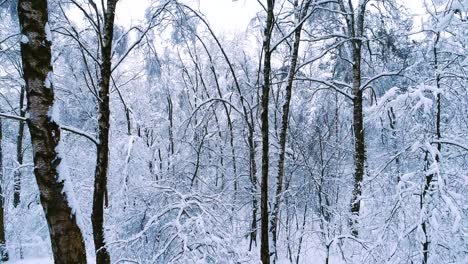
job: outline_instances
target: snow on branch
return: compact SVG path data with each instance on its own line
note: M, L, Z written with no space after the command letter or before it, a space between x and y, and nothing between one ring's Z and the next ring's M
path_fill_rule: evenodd
M70 126L60 125L59 123L59 126L62 130L70 132L74 134L82 136L88 139L96 145L98 144L98 141L95 136L91 134L76 128ZM27 122L25 121L29 120L25 117L18 116L16 115L12 115L4 113L0 113L0 117L19 121L23 122Z
M363 84L360 89L363 90L368 87L371 83L379 79L384 77L397 76L401 74L404 69L405 68L403 68L398 71L384 72L373 77L372 77Z
M334 81L330 81L318 79L310 78L296 78L296 80L309 81L319 83L324 85L328 87L333 89L339 93L343 95L347 98L351 100L353 100L354 96L347 93L338 87L337 85L342 85L342 83L335 83Z
M237 260L239 256L232 242L233 236L229 234L229 225L226 225L226 217L229 209L222 204L217 195L213 196L196 192L182 192L170 186L153 183L144 187L150 197L152 206L145 211L140 228L131 237L118 238L108 243L108 247L119 248L132 248L140 252L149 250L145 257L149 263L194 263L201 260L207 261L198 263L218 263L213 261L222 259L227 263L236 263L229 260ZM219 210L225 212L220 214Z

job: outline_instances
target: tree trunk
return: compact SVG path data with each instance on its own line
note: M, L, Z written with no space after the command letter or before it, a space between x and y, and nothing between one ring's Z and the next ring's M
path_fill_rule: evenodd
M9 258L6 246L5 230L4 211L4 202L3 185L4 187L3 180L3 153L2 144L3 140L2 127L2 121L0 118L0 261L8 261Z
M271 54L270 45L273 28L274 11L274 0L267 0L267 15L266 26L264 30L264 36L263 49L265 54L264 61L264 68L263 72L264 76L264 83L262 89L262 95L261 106L262 110L261 117L262 151L262 170L261 193L261 248L260 250L261 260L263 264L269 264L270 260L268 220L269 216L268 211L268 187L269 153L269 101L270 85L271 63Z
M71 207L69 193L65 192L64 187L66 179L61 180L59 169L62 159L57 150L60 140L60 129L57 123L50 115L52 111L54 102L54 94L53 85L50 79L53 72L51 61L51 42L49 34L47 0L38 0L32 1L18 0L18 13L22 36L29 38L27 42L21 42L21 52L24 74L27 90L27 109L29 116L27 121L31 137L34 163L35 167L34 172L39 189L41 202L48 225L55 264L86 263L86 254L84 240L80 229L77 224L75 213Z
M360 210L362 187L362 183L364 176L366 156L364 128L363 115L363 94L360 88L361 84L360 53L360 47L356 53L353 68L353 93L354 97L353 102L353 122L355 146L354 157L355 168L354 177L354 188L352 193L351 208L351 231L354 236L358 237L358 221Z
M19 125L17 138L16 151L18 167L14 172L14 195L13 204L15 208L20 204L21 197L20 199L21 193L21 166L23 163L23 148L24 126L24 122L19 122ZM25 118L24 99L25 87L22 85L20 95L20 105L19 103L20 111L20 116Z
M427 220L423 219L421 226L424 234L425 240L423 243L423 259L422 264L427 264L429 257L429 247L430 243L427 225ZM434 68L436 75L436 87L440 92L441 85L440 83L441 79L440 73L438 71L438 54L437 45L440 38L440 32L437 32L436 37L434 43L433 51L434 61ZM436 99L436 134L437 140L441 140L441 94L438 92ZM426 176L426 181L424 186L424 190L421 199L421 206L423 209L424 202L427 201L427 196L430 195L430 190L431 184L434 176L435 175L431 174ZM438 154L441 152L441 143L437 143ZM437 154L434 161L438 163L440 160L440 158Z
M294 81L298 57L303 22L295 29L294 42L290 66L288 76L285 99L283 106L282 121L280 135L280 154L278 164L277 184L274 207L272 212L271 227L274 257L277 259L277 243L278 227L279 213L283 186L284 170L286 147L287 131L289 118L290 104L292 93L293 81ZM305 17L311 1L307 1L300 14L296 19L299 22ZM296 0L295 3L295 7L298 8L298 1Z
M252 213L251 230L250 235L249 252L252 248L252 245L254 242L256 247L257 243L257 214L258 210L257 181L258 183L257 174L257 167L255 157L255 150L254 133L253 122L249 125L249 133L248 140L249 150L250 172L251 187L252 199Z
M110 105L109 95L110 91L110 83L112 67L111 58L115 12L117 0L108 0L104 16L105 16L103 40L101 53L102 59L100 71L99 92L99 111L98 124L99 134L98 132L99 143L97 147L97 158L95 174L92 215L93 236L96 254L96 264L110 264L110 256L106 247L104 232L104 206L108 207L107 186L107 178L109 150Z
M353 118L354 140L354 162L355 166L354 179L354 187L352 192L351 205L351 213L350 226L353 236L358 237L358 222L360 211L362 188L362 183L365 171L366 153L363 113L363 92L361 89L362 75L361 70L362 48L362 38L364 27L364 23L365 11L367 2L359 4L357 18L355 18L353 14L351 19L348 19L348 29L349 33L352 38L351 43L353 54L353 63L352 67L353 79L352 87L353 99ZM352 5L350 1L350 9L353 10Z

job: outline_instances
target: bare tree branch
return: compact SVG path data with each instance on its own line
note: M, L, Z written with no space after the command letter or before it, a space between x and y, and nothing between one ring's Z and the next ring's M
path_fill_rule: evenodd
M59 126L62 130L70 132L74 134L82 136L88 139L94 143L96 145L98 144L98 140L92 135L86 132L70 126L60 125ZM25 122L29 119L28 118L15 115L12 115L4 113L0 113L0 117L19 121L24 122Z

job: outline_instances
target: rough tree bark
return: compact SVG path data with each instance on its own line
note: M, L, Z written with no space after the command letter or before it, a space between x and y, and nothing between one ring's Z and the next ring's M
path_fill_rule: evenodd
M270 264L270 258L268 220L269 216L268 209L268 184L269 162L269 101L270 85L271 63L271 52L270 48L271 44L271 39L274 23L273 24L274 16L274 8L275 0L267 0L267 14L266 25L264 31L264 40L263 44L264 58L264 67L263 71L264 77L264 82L262 88L261 111L261 123L262 145L262 164L261 187L261 243L260 250L261 260L263 264Z
M48 13L47 0L18 0L18 14L22 35L29 40L21 42L21 54L24 74L27 90L27 111L29 115L27 122L31 137L34 163L35 167L34 172L39 189L41 202L48 225L55 264L86 263L86 255L85 246L82 234L76 220L76 216L69 203L69 198L64 190L64 182L60 177L58 168L62 160L56 148L60 141L60 128L50 115L52 111L54 102L54 89L50 78L53 72L51 61L51 47L50 30L48 24Z
M299 13L296 17L296 21L300 23L295 30L294 37L294 41L292 53L286 88L286 93L283 108L280 136L280 152L278 164L277 184L274 207L272 212L271 223L271 228L273 247L273 252L277 260L277 244L278 226L279 214L283 185L284 170L286 147L287 132L289 121L289 116L290 104L292 93L292 89L295 76L302 30L303 24L301 22L307 14L311 1L312 0L307 0ZM298 0L295 0L295 8L298 9Z
M3 151L2 144L3 140L2 127L2 121L0 118L0 261L8 261L9 257L6 246L5 228L4 219L4 204L3 183Z
M352 215L351 224L351 230L353 235L357 237L358 235L358 221L360 209L362 189L362 183L364 176L366 158L365 137L364 133L363 110L363 93L360 88L361 84L361 44L357 44L354 50L353 79L353 83L352 85L354 98L353 99L353 117L354 139L355 143L354 158L355 167L354 178L354 185L351 202L351 211Z
M350 228L353 236L358 237L358 222L360 210L362 189L362 183L365 171L366 155L366 151L363 114L363 92L361 88L362 76L361 68L363 36L366 7L368 0L360 1L357 9L355 12L351 1L348 2L348 12L344 6L344 1L340 2L341 8L343 12L349 13L346 18L348 34L351 39L352 61L352 69L353 117L354 147L354 162L355 166L354 179L354 184L351 201L351 211ZM357 16L355 16L357 11Z
M97 157L95 173L94 191L93 198L92 219L93 235L96 254L96 264L110 264L110 256L106 247L104 232L104 206L108 206L107 187L107 178L109 150L110 105L109 95L110 91L110 84L112 69L112 47L114 24L116 4L119 0L108 0L106 9L104 12L104 28L102 45L101 50L101 60L99 87L99 99L98 136Z
M14 172L14 195L13 204L15 208L20 204L21 196L21 166L23 163L23 148L24 126L25 122L19 122L19 125L17 138L16 151L18 167ZM20 93L20 100L19 104L20 110L20 117L25 117L24 100L25 87L22 85Z

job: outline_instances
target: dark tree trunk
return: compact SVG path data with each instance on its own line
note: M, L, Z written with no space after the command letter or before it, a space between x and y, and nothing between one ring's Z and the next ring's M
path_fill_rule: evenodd
M173 106L172 99L170 95L167 96L168 108L168 112L169 128L169 132L168 130L169 136L169 151L170 155L169 160L171 159L175 152L175 148L173 132Z
M8 261L9 258L6 246L5 228L4 213L4 204L3 183L3 153L2 144L3 140L2 127L2 119L0 119L0 261Z
M356 18L353 13L347 20L348 26L348 33L352 39L351 43L353 54L352 64L353 81L352 85L353 101L353 118L354 140L354 162L355 166L354 179L354 184L351 201L351 213L350 226L353 236L358 237L358 222L360 211L362 188L362 182L364 178L366 158L366 151L363 114L363 91L361 90L362 74L361 70L362 50L362 37L364 29L364 22L366 6L367 2L359 4ZM354 13L354 10L350 1L350 10Z
M99 102L98 133L99 143L97 147L97 158L95 174L94 192L93 199L92 217L93 235L96 253L96 264L110 264L110 256L106 247L104 231L104 206L108 207L107 184L107 178L109 150L110 105L109 92L110 94L110 82L112 70L112 65L111 58L114 23L116 5L118 0L107 0L107 8L104 15L105 17L101 56L102 59L100 71L99 92Z
M267 16L266 25L264 31L264 35L263 50L265 54L264 61L264 68L263 72L264 76L264 83L262 87L262 94L261 107L262 111L261 116L262 151L262 159L261 204L261 245L260 254L262 263L266 264L270 263L269 236L268 223L269 225L268 217L269 219L268 206L268 184L269 162L269 101L270 85L271 63L271 52L270 48L271 44L271 37L273 29L274 12L273 14L275 0L267 0Z
M353 102L353 122L355 147L354 154L355 171L354 174L354 186L352 194L351 207L351 231L354 236L358 236L358 221L360 210L362 187L362 183L364 175L366 156L364 128L363 115L363 94L360 88L361 84L361 75L360 62L361 58L360 53L360 46L355 52L353 70L353 93L354 97Z
M421 226L425 239L423 243L423 257L422 264L427 264L429 257L429 248L430 244L428 231L427 220L423 219ZM440 38L440 34L438 31L434 42L433 52L434 60L434 68L436 75L436 86L439 91L441 87L440 83L441 79L440 73L438 71L438 54L437 45ZM436 97L436 134L437 140L441 140L441 95L439 92ZM426 176L426 181L424 187L423 193L421 197L421 208L423 208L424 204L427 200L427 196L430 196L430 192L431 184L434 176L435 175L431 174ZM441 151L441 143L437 143L437 147L439 154ZM438 163L440 160L440 158L437 154L434 161ZM430 161L426 160L427 164Z
M286 149L287 129L288 129L289 119L290 104L292 93L292 89L296 71L302 28L303 24L301 24L295 29L294 39L294 43L292 52L291 63L289 70L286 88L286 93L283 108L280 136L280 154L278 164L277 184L274 207L272 213L271 228L274 255L277 260L277 245L278 225L280 205L283 187L284 169ZM303 7L300 15L296 19L300 22L306 15L311 1L308 0ZM295 7L298 8L298 3L297 0L295 2Z
M70 204L68 194L64 190L64 181L60 179L58 168L62 160L56 149L60 141L60 129L58 125L49 114L53 108L54 100L54 94L53 85L48 77L53 71L51 63L51 42L47 35L48 23L48 17L47 0L36 0L32 1L18 0L18 14L22 35L28 38L28 42L21 43L21 52L24 75L27 89L27 109L29 116L27 122L31 137L34 163L35 167L34 172L39 189L41 202L48 224L55 264L86 263L86 254L84 241L81 231L76 222L76 216Z
M252 216L250 236L249 252L252 248L254 242L256 247L257 243L257 223L258 203L257 184L258 186L257 171L257 167L255 157L255 150L254 133L253 122L249 126L249 132L248 141L249 149L250 171L251 188L252 198ZM253 117L251 120L253 121Z
M13 204L15 208L20 204L21 188L21 167L23 163L23 148L24 126L24 122L19 122L19 125L17 138L16 151L18 167L14 172L14 195ZM24 99L25 87L22 85L20 95L20 101L19 105L20 109L20 116L25 118Z

